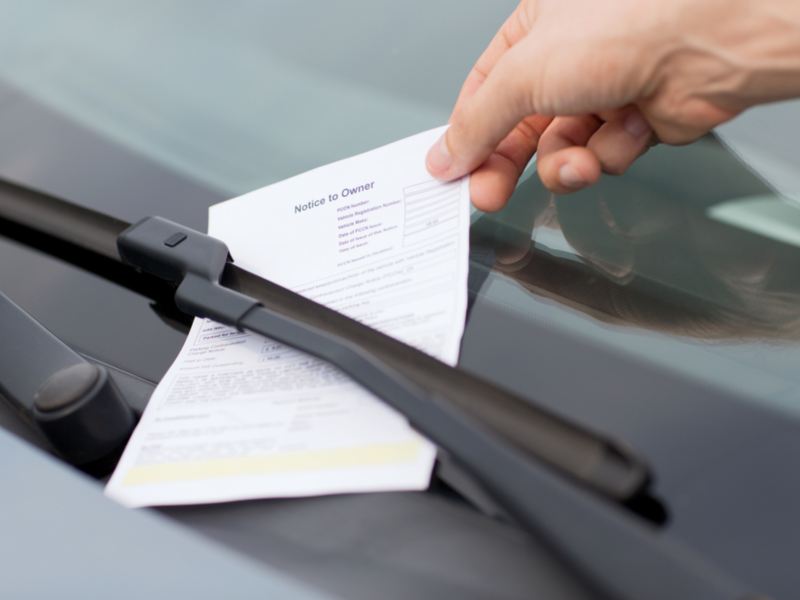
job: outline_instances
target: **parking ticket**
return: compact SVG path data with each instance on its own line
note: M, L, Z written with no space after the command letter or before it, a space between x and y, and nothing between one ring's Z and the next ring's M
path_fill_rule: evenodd
M403 417L331 365L272 340L197 318L177 359L158 386L106 489L108 495L129 506L206 503L248 499L427 488L436 456L435 446L411 428ZM467 305L469 198L467 178L446 184L430 179L424 163L427 150L444 131L441 127L308 172L211 207L208 233L225 241L239 266L389 334L452 365L457 361Z

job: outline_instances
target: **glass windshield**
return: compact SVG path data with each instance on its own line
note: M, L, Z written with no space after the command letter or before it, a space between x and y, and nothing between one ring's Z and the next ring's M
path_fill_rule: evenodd
M508 207L499 213L479 216L473 222L473 254L488 265L479 289L481 296L526 320L535 320L588 337L618 352L631 353L754 399L797 410L800 352L800 205L777 194L719 143L709 138L684 148L657 148L638 162L624 178L606 178L597 186L570 196L554 197L533 176L518 189Z
M269 2L242 0L233 3L178 1L150 4L133 2L113 3L96 0L70 5L54 0L9 3L0 30L0 78L65 115L196 180L232 196L444 123L461 81L485 43L513 7L514 2L475 3L466 13L457 2L328 2L300 3L284 0Z
M220 3L210 2L122 3L33 0L8 7L0 32L0 80L76 122L226 196L235 195L445 122L464 74L516 2L473 3L466 12L460 2ZM747 162L710 137L686 148L656 147L623 177L605 177L597 187L566 197L551 197L530 174L504 211L491 215L473 213L471 296L473 305L461 364L494 379L521 378L520 390L548 395L523 360L511 374L506 354L529 356L537 347L536 328L548 326L597 344L605 352L625 353L719 386L751 401L797 410L800 321L799 284L800 204L791 195L800 189L800 171L793 153L798 107L791 104L764 110L784 111L769 129L744 119L723 130L723 136ZM502 313L523 335L513 340L482 336L487 305Z

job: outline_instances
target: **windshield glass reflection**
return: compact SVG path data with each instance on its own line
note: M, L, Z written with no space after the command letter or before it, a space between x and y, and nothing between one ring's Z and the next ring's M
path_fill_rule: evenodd
M708 139L683 149L661 149L660 157L647 157L625 178L606 178L599 186L573 195L553 198L532 177L521 186L504 212L481 217L473 226L474 260L506 275L534 293L572 307L604 323L639 328L699 339L797 339L800 335L800 279L796 274L800 258L800 206L776 195L714 140Z

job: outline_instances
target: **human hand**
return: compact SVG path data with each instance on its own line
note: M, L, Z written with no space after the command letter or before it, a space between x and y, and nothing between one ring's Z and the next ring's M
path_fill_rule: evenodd
M793 0L616 0L523 0L498 32L467 77L453 111L447 133L428 153L427 166L433 176L447 181L471 173L472 202L481 210L502 209L533 153L538 150L537 169L543 184L556 193L569 193L598 181L601 173L621 174L656 141L672 144L689 143L754 104L800 95L800 2Z

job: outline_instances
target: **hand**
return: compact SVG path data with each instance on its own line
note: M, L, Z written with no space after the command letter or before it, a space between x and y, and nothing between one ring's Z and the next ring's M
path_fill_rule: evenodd
M523 0L493 39L464 82L445 135L429 152L426 165L433 176L447 181L471 173L471 196L479 210L502 209L533 153L538 150L537 169L543 184L556 193L568 193L596 182L602 173L621 174L656 141L672 144L689 143L754 104L800 95L800 2L793 0L646 0Z

